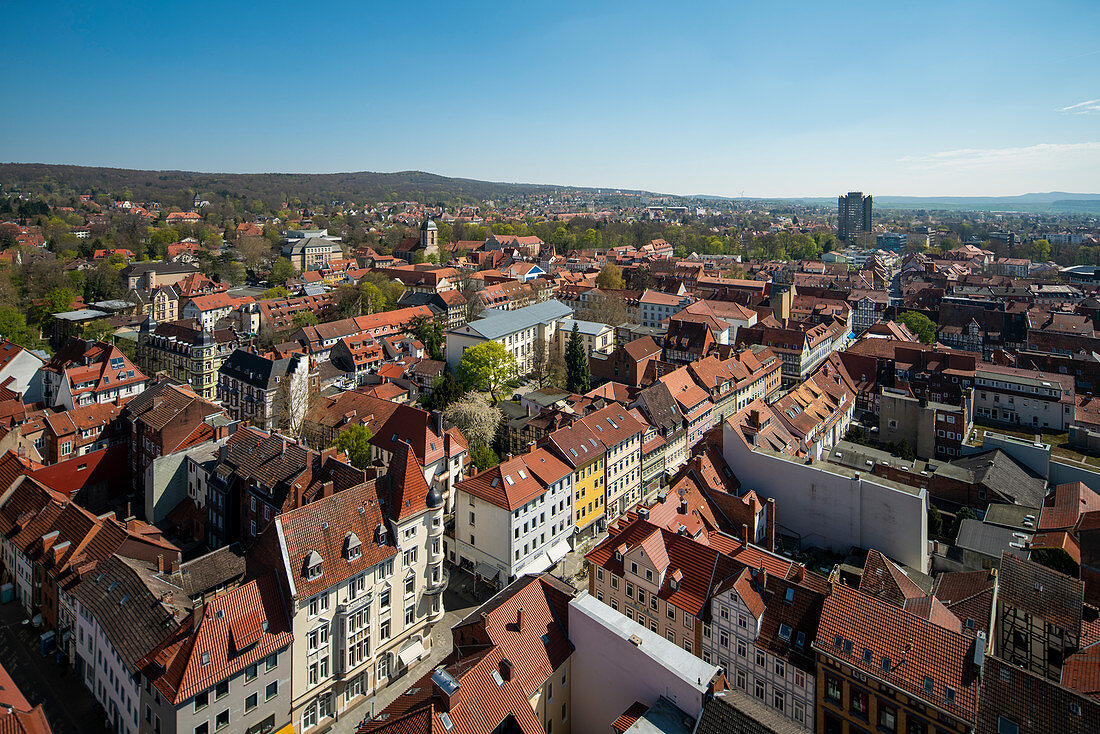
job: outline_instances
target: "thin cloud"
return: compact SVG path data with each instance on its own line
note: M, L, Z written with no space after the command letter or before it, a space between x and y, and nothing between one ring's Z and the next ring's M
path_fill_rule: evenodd
M913 169L965 169L999 167L1025 168L1034 169L1061 166L1078 166L1084 164L1100 163L1100 141L1079 143L1059 144L1042 143L1030 146L992 149L961 149L921 155L911 155L900 158L899 162L908 164Z
M1058 112L1077 114L1087 114L1096 112L1100 112L1100 99L1094 99L1057 109Z

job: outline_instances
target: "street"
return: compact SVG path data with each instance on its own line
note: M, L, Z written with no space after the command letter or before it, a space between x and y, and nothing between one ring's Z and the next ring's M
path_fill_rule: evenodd
M25 613L16 601L0 606L0 661L31 705L42 704L54 734L77 734L104 729L106 720L102 711L98 711L94 698L67 664L58 664L53 654L44 656L39 653L38 631L24 623Z

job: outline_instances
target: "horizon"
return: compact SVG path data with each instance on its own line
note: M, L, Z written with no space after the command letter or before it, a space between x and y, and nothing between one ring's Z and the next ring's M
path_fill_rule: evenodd
M681 198L703 198L756 201L770 200L793 201L836 198L850 192L842 191L834 195L788 195L766 196L747 193L734 196L706 193L681 193L640 189L623 186L594 186L523 181L475 179L465 176L449 176L431 171L408 169L385 171L360 170L324 171L208 171L173 168L133 168L105 165L89 165L77 163L48 163L40 161L0 161L0 165L26 165L65 166L154 173L176 173L211 176L228 175L309 175L324 176L369 174L378 175L424 174L459 180L468 180L486 183L519 186L533 186L563 189L591 189L606 193L612 191L628 191L663 196L673 196ZM956 199L992 199L1061 194L1068 196L1100 197L1100 192L1049 190L994 195L986 194L952 194L918 195L861 191L877 199L927 199L931 200Z
M1091 31L1100 24L1100 3L1060 0L1040 6L1015 1L888 7L867 3L836 8L804 3L782 8L706 2L683 10L661 5L461 6L423 2L412 24L405 9L335 2L316 8L274 3L262 12L214 3L169 3L106 15L91 7L16 6L9 14L12 28L51 28L48 34L16 34L9 45L10 94L26 112L0 121L0 159L132 169L227 172L428 171L447 177L499 182L564 181L548 185L740 198L826 198L855 189L883 196L994 197L1051 191L1100 191L1100 46ZM1034 42L1057 37L1053 52Z

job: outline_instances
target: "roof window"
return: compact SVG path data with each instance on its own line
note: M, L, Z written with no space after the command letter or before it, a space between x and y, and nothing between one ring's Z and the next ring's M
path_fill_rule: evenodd
M790 640L793 629L789 625L784 623L780 625L778 634L780 638L786 641Z
M870 664L873 659L873 654L871 650L864 648L863 651L863 662L866 664Z
M793 603L794 596L794 592L793 587L788 587L785 594L785 601L789 604Z
M927 693L932 693L934 684L932 678L925 676L923 683L923 690Z

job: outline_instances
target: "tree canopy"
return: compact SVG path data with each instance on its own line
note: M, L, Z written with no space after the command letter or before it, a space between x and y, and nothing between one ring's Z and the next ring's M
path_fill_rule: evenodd
M919 339L923 343L930 344L934 342L937 334L937 326L930 318L918 312L908 311L901 314L897 320L911 330Z
M497 393L516 373L516 361L514 355L498 342L489 341L467 349L458 365L457 378L467 390L484 390L489 392L496 401Z
M351 464L358 468L364 468L369 464L371 449L370 439L375 435L369 428L361 424L354 424L345 428L337 436L332 446L346 453Z
M573 329L568 340L566 348L566 389L573 393L584 394L590 391L590 369L587 355L583 341L580 336L578 324L574 322Z

